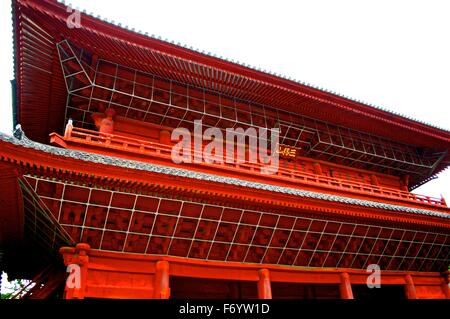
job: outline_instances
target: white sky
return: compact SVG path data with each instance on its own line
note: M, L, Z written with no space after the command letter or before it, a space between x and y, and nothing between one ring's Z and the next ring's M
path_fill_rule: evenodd
M445 0L439 1L351 1L244 1L240 0L214 1L163 1L133 0L121 1L99 0L72 0L73 8L79 7L137 29L226 57L279 73L419 119L450 130L450 114L448 92L450 88L450 44L449 40L450 24L450 2ZM12 128L11 111L11 93L9 81L13 76L12 55L11 12L9 0L0 0L0 131L10 132ZM417 193L439 197L442 193L450 204L450 169L437 179L418 189Z

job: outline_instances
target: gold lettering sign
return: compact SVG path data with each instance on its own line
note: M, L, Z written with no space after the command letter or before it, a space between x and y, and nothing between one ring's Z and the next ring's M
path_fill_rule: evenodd
M290 147L282 145L280 145L278 150L278 154L279 152L280 156L285 157L292 158L296 157L297 153L297 149Z

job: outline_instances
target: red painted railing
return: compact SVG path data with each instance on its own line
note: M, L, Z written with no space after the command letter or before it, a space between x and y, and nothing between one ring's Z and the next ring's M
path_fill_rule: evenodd
M399 190L351 181L299 171L290 170L280 166L277 173L270 176L281 179L308 184L320 185L334 189L363 193L369 193L374 195L396 199L400 199L447 207L444 199L435 198L428 196L415 194ZM159 143L146 141L116 134L108 134L81 128L71 127L67 127L63 140L76 142L93 146L103 147L123 152L132 153L161 158L171 160L172 146ZM209 164L205 163L200 165L212 167L219 167L223 169L234 171L245 171L252 174L257 174L262 168L262 164L248 163L224 163ZM196 154L192 148L191 153L192 158Z

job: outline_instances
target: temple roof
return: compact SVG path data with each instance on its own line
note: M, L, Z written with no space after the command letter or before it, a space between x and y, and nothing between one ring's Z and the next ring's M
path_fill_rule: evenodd
M139 31L131 30L86 13L81 13L81 28L68 28L66 22L69 14L65 5L51 0L13 0L14 23L16 91L16 123L21 123L30 138L39 142L48 143L48 135L52 132L62 132L65 120L64 116L67 93L56 46L61 41L66 40L92 53L94 59L103 59L176 81L199 87L203 87L241 99L272 106L289 111L421 148L437 149L441 151L450 149L450 132L389 111L299 82L283 76L262 71L245 64L241 64L178 44L171 43ZM450 165L450 157L448 153L437 165L431 174L435 175Z

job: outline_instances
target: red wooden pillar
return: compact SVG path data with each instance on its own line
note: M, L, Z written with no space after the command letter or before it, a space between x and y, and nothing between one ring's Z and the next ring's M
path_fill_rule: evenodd
M405 280L406 284L405 285L405 294L407 299L417 299L416 291L414 283L411 276L409 274L405 276Z
M441 193L441 203L445 206L447 206L447 204L445 199L443 195Z
M88 268L89 264L89 258L88 253L91 247L87 244L81 243L77 244L75 248L69 247L61 247L60 252L63 256L65 265L71 270L68 277L65 288L64 297L66 299L84 299L87 285Z
M270 277L269 270L267 269L260 269L259 272L259 280L257 285L258 287L258 298L261 299L272 299L271 285L270 281Z
M350 277L349 277L348 273L341 273L340 276L341 281L340 286L340 294L342 299L354 299L350 281Z
M75 248L73 247L61 247L59 250L60 254L62 254L64 262L64 263L67 267L67 273L70 270L69 265L75 264L74 263ZM63 298L66 299L73 299L74 289L69 287L69 284L68 284L71 279L71 273L69 273L69 276L66 280L65 286L64 289L64 293Z
M323 173L321 165L319 163L315 162L314 164L313 162L313 166L315 174L319 175L323 175Z
M373 174L370 175L372 185L379 186L379 182L377 176Z
M404 191L408 191L409 181L409 175L404 175L403 177L402 175L401 181L401 185Z
M441 287L445 296L446 299L450 299L450 288L448 283L443 280L443 284L442 282Z
M157 262L156 263L156 269L154 283L154 298L159 299L167 299L170 297L169 278L169 263L166 261L159 261Z
M161 130L159 136L160 142L161 144L170 145L171 141L171 132L170 132L166 130Z
M447 271L443 273L443 275L441 287L445 296L446 299L450 299L450 271Z

